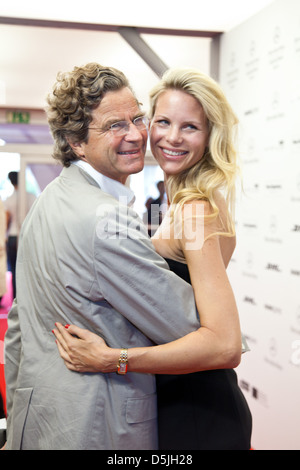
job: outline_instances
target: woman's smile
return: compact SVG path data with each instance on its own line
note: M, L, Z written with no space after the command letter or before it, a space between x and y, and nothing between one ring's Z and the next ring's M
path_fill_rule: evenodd
M183 150L174 150L165 148L161 148L162 152L166 155L167 158L173 158L178 159L176 158L181 157L187 155L188 152Z

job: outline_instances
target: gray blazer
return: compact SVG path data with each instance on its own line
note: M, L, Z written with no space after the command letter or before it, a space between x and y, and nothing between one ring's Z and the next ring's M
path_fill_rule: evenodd
M68 370L59 356L52 331L55 322L74 323L101 335L110 346L118 348L144 346L172 341L199 327L192 287L170 272L163 258L157 255L142 223L134 212L100 189L96 182L78 167L71 165L43 191L24 222L21 234L17 266L17 283L18 301L9 313L7 334L5 340L5 366L8 416L7 425L7 449L157 449L155 376L149 374L129 373L122 377L115 373L81 374Z

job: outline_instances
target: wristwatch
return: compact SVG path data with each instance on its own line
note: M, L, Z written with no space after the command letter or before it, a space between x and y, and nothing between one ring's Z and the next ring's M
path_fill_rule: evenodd
M117 367L117 374L121 375L125 375L127 373L128 365L128 349L122 348L120 354L119 361Z

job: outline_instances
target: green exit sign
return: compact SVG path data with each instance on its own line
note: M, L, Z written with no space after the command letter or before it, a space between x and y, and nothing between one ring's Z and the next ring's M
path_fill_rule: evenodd
M8 123L28 124L30 121L30 113L26 111L19 111L15 110L17 111L7 111L6 114L6 119Z

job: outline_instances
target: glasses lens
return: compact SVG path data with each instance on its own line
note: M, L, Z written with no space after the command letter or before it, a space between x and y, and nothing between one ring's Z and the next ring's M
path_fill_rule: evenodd
M145 129L148 125L148 120L145 116L141 116L141 117L136 118L133 122L135 126L139 129Z
M120 121L111 125L110 130L112 132L115 134L120 135L126 134L128 132L129 128L128 123L125 121Z
M109 130L114 133L114 134L119 136L124 135L128 133L130 128L130 124L126 121L120 121L111 125ZM142 130L147 128L149 120L144 115L133 120L133 123L138 130Z

